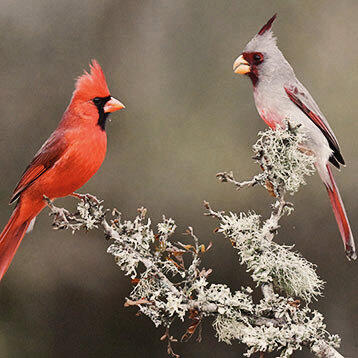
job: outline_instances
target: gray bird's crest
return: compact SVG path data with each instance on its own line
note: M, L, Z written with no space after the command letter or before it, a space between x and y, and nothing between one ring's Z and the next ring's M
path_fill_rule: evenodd
M276 42L276 38L273 33L271 29L273 21L275 20L277 15L275 14L261 29L254 37L246 46L244 52L269 52L277 48Z

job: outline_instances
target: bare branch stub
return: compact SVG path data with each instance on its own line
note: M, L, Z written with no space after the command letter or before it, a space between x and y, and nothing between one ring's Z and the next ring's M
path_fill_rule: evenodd
M242 188L247 187L254 186L262 181L263 177L262 173L261 175L254 176L251 180L240 182L235 179L232 171L228 171L230 172L220 172L216 174L217 179L222 182L227 182L233 184L236 188L236 190L240 190Z
M167 341L167 352L170 357L175 358L180 358L180 355L176 354L173 349L172 347L172 343L176 343L179 341L172 336L171 337L170 330L170 326L172 322L166 327L165 334L159 339L162 341L168 340Z

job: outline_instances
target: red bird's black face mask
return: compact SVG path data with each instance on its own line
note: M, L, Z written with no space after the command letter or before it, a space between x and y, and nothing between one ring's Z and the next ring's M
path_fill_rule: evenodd
M107 102L111 100L111 96L107 96L105 97L96 97L92 100L94 104L97 108L99 116L98 120L98 124L102 130L105 130L106 121L110 113L108 111L107 114L104 110L104 108Z

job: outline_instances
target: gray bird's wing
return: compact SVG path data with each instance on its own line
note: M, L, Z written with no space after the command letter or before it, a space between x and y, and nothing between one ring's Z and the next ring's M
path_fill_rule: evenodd
M285 86L285 90L288 96L293 103L300 108L302 112L306 114L312 121L322 132L326 138L333 153L329 161L339 169L339 163L344 165L345 163L340 150L338 142L336 138L325 117L312 97L303 85L299 84L295 85Z

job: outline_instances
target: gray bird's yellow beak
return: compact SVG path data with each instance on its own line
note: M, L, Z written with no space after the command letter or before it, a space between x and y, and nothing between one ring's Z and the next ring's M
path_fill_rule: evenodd
M236 74L245 74L249 73L251 69L249 64L243 57L243 55L240 55L235 61L233 65L233 69Z

